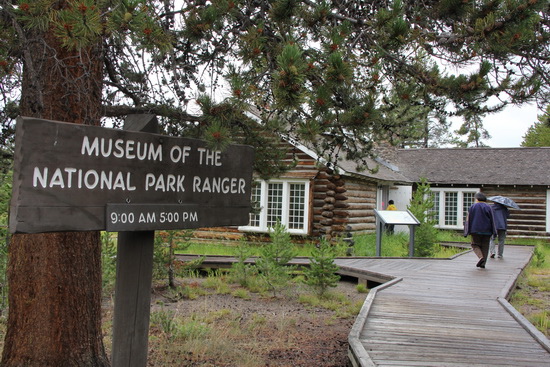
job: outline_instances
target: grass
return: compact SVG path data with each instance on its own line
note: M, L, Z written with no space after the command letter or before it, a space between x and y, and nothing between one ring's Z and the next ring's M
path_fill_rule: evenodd
M192 242L188 248L183 251L177 251L180 253L199 255L238 256L238 245L224 244L204 242ZM406 233L397 233L390 236L384 236L382 246L382 256L387 257L408 257L409 235ZM364 234L354 236L354 243L352 255L357 256L376 256L376 234ZM439 242L464 242L465 238L451 231L440 231L438 239ZM297 244L295 248L298 257L311 257L312 252L315 248L315 243L311 243ZM463 250L442 246L436 244L436 249L434 257L450 257ZM262 244L250 244L250 256L259 256ZM347 248L344 244L338 244L338 256L346 256Z
M506 242L521 245L529 245L536 246L536 250L530 265L525 270L518 281L518 288L512 295L509 302L542 332L549 336L549 316L550 303L548 294L550 293L550 244L541 240L526 238L509 238ZM409 238L407 233L397 233L393 235L387 235L383 237L382 250L382 257L408 257ZM376 256L376 234L371 234L354 236L353 256ZM233 256L237 255L236 246L219 245L202 243L193 244L186 252L197 254L209 254ZM466 242L469 241L456 231L438 231L438 242ZM462 249L449 247L436 244L434 258L448 258L464 250ZM300 256L310 257L313 244L304 244L296 247ZM256 256L260 253L258 246L252 246L252 256ZM345 249L339 252L339 256L345 256ZM303 300L304 305L312 301Z
M518 280L516 288L510 299L510 303L540 331L548 337L550 337L550 314L548 311L550 308L550 243L548 242L530 240L530 244L536 245L533 257L530 263L523 272Z
M188 248L183 251L177 251L178 253L182 253L196 255L204 255L209 256L213 255L226 256L236 256L238 253L238 244L233 245L231 244L221 244L206 242L192 242ZM315 246L312 242L307 244L302 244L296 245L297 256L309 257ZM249 256L259 256L262 244L258 245L251 244L250 247L251 252Z
M293 283L283 297L275 298L252 292L248 289L231 282L231 278L221 272L212 272L201 279L178 279L179 288L187 288L186 283L191 282L194 293L200 296L217 295L227 295L229 305L231 297L253 303L260 304L260 308L242 306L229 308L225 305L218 309L205 296L203 306L200 298L195 300L196 307L189 308L189 301L174 303L169 289L164 289L154 294L161 299L154 302L150 323L148 365L153 366L193 365L202 366L218 366L221 360L226 366L263 367L270 359L271 351L284 353L288 350L300 350L309 344L303 329L305 323L310 333L316 322L320 333L325 333L325 327L340 325L344 319L353 320L361 309L363 301L352 301L345 295L336 291L327 293L325 297L319 297L302 283ZM106 321L105 326L105 345L109 353L111 346L110 334L112 325ZM283 309L271 308L270 302L289 306ZM332 315L321 316L320 309L329 310ZM298 313L298 307L307 310ZM109 320L111 316L106 314L105 319Z
M384 235L382 239L381 252L381 256L386 257L408 257L409 249L409 234L401 232L393 235ZM354 255L359 256L376 256L376 234L364 234L355 236ZM462 249L442 246L438 244L435 244L434 258L445 258L450 257L458 253L463 251ZM464 238L453 232L447 231L440 231L438 234L438 242L464 242Z

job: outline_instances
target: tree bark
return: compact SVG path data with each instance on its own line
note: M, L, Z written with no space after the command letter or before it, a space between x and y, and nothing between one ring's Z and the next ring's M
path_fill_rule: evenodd
M101 327L101 257L98 232L73 232L24 235L13 235L10 247L10 256L8 270L9 294L9 307L8 326L3 354L2 366L41 366L45 367L74 366L92 367L109 365L103 345Z
M9 289L9 311L6 338L0 366L5 367L23 366L27 367L70 366L101 367L110 365L103 346L101 325L101 248L99 232L61 232L44 234L13 234L9 249L8 281ZM94 125L99 125L102 87L102 57L101 42L78 50L70 50L63 47L51 32L41 33L32 30L25 32L24 67L21 110L21 115L46 119Z

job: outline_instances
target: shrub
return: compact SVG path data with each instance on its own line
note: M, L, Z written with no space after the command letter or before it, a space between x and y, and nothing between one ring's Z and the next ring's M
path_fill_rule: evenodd
M111 295L114 291L116 276L117 246L117 243L109 232L102 232L101 234L102 254L101 252L102 262L102 287L104 295Z
M239 243L239 246L237 246L236 253L237 262L233 263L231 268L230 275L232 281L237 283L244 287L250 286L252 281L257 275L257 271L255 266L251 264L246 263L246 260L250 258L253 252L252 247L244 240Z
M270 233L271 242L260 248L260 255L256 262L259 276L270 291L276 296L279 291L287 286L291 278L290 273L295 269L287 264L295 257L295 253L294 246L291 241L290 235L286 230L285 226L278 222Z
M153 263L153 279L158 280L167 280L167 283L170 288L175 288L175 278L184 275L191 270L195 269L203 260L203 257L191 262L184 263L176 260L175 254L176 250L183 251L191 245L189 241L192 236L192 230L178 231L170 230L168 231L159 231L155 233Z
M420 224L416 229L414 256L421 257L431 257L434 252L434 247L437 240L438 230L434 227L435 223L429 211L435 206L430 191L430 186L425 178L421 178L420 183L418 183L416 191L415 191L408 207L411 212L418 220Z
M336 254L335 248L327 241L323 239L312 253L312 257L310 257L310 267L304 270L304 274L306 275L306 284L307 284L317 289L319 295L323 296L329 287L336 287L340 278L340 276L336 274L339 268L334 262Z

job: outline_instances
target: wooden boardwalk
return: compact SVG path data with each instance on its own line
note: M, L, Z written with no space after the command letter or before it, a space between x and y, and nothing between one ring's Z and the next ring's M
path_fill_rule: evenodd
M532 247L507 246L504 259L490 259L485 269L476 268L476 256L470 252L449 260L391 259L364 260L358 259L339 259L338 264L345 268L354 268L395 278L371 291L350 333L350 360L356 366L550 366L550 342L505 301L520 272L528 262L532 254Z
M349 335L349 352L350 360L354 366L481 366L550 367L550 341L522 317L506 300L514 286L517 278L532 256L533 247L507 245L504 259L490 259L485 269L476 268L477 259L471 251L450 259L364 258L339 258L335 261L340 268L340 273L383 284L371 290ZM235 262L234 258L208 256L203 266L210 267L226 267ZM291 261L296 264L307 264L308 260L303 257ZM182 260L190 260L193 256L177 256Z

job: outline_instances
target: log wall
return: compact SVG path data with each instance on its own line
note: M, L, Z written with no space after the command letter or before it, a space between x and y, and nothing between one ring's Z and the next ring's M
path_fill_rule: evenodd
M547 186L519 186L483 185L480 190L488 197L500 195L508 197L515 201L520 207L520 210L510 209L510 216L508 222L508 236L523 237L549 237L550 233L546 231L547 203ZM443 187L441 184L436 187ZM456 184L455 188L460 187Z
M550 235L546 230L546 225L547 191L546 187L516 186L483 186L482 191L487 197L499 195L508 197L514 200L520 206L521 210L510 209L510 217L508 221L508 235L522 237L537 237Z
M375 230L375 221L374 210L376 206L377 192L377 183L362 181L330 172L331 171L323 170L318 173L313 183L313 220L311 235L316 236L322 235L329 239L353 232L371 232Z

